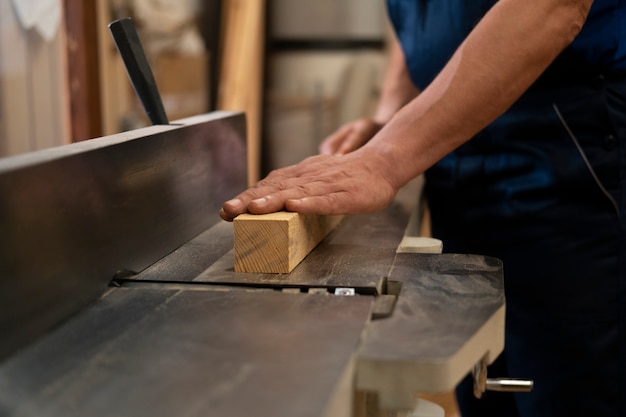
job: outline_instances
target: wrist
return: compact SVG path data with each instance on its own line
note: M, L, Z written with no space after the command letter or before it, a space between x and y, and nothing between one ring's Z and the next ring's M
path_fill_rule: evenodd
M378 177L384 180L392 186L396 191L412 179L412 174L405 168L409 165L405 154L404 158L394 145L386 143L370 143L351 154L362 163Z

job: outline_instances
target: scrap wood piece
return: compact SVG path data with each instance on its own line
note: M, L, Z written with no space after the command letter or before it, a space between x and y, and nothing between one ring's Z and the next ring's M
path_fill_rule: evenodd
M298 213L288 212L282 212L260 215L242 214L234 219L235 272L273 273L289 273L307 256L309 252L337 226L344 216L303 215Z

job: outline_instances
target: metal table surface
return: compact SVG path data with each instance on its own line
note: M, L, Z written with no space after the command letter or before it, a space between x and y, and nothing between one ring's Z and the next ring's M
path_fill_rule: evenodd
M202 415L245 416L350 416L354 391L376 392L381 408L402 410L412 406L417 392L439 392L451 389L485 354L495 357L501 348L504 305L500 262L477 255L436 255L397 253L390 247L401 239L403 229L396 226L400 207L394 206L378 214L352 217L330 235L297 267L304 272L270 276L237 273L225 266L232 243L232 224L219 223L140 273L117 281L117 287L67 322L0 365L0 415L81 416L131 415L135 416ZM402 287L389 317L372 321L373 307L395 282ZM361 295L349 297L331 295L335 287L355 284ZM381 248L373 236L383 232ZM347 266L340 258L342 253L349 253ZM218 278L210 279L213 270Z
M136 416L291 416L295 417L349 415L353 356L369 314L370 299L303 294L286 294L270 291L252 291L129 289L117 288L54 332L44 337L0 367L0 416Z
M245 186L245 121L241 114L217 113L182 121L179 125L161 126L0 161L0 223L6 232L0 238L0 416L250 416L353 416L353 396L364 391L374 395L383 410L408 410L414 405L416 391L435 392L452 389L483 357L493 361L502 349L504 330L504 296L500 261L476 255L433 255L396 253L415 205L400 198L380 213L347 217L289 274L254 274L233 272L233 226L216 218L219 204ZM357 296L334 296L335 288L354 288Z
M184 281L200 283L227 285L306 288L315 287L321 288L354 287L360 293L373 295L382 293L385 280L391 269L394 260L396 249L402 238L410 213L410 209L400 204L394 204L382 212L364 216L350 216L343 220L334 231L289 274L238 273L234 271L233 235L232 224L224 222L220 223L177 250L176 255L161 260L137 276L129 276L128 280L151 281L157 282L168 281Z

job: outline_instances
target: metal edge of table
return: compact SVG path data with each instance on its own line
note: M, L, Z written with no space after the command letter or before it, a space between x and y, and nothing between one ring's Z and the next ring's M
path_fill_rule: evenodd
M398 254L390 279L402 282L402 290L398 298L393 315L386 319L373 321L369 326L358 353L356 385L359 390L377 392L381 407L387 409L409 409L413 406L416 393L441 393L450 391L484 358L489 364L502 352L504 345L504 324L505 306L502 264L498 259L475 255L447 254Z

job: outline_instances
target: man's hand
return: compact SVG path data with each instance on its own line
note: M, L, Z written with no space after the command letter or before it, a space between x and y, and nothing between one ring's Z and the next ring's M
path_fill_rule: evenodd
M412 100L400 108L407 100L396 100L377 116L376 120L387 120L385 126L363 146L345 155L321 155L307 159L299 164L272 172L268 177L223 205L220 216L229 221L246 212L257 214L286 210L307 214L354 214L381 210L391 202L398 189L452 151L466 142L510 107L542 73L566 46L570 44L582 27L593 0L538 0L531 3L525 0L501 0L496 3L471 32L436 78L416 97L416 90L411 92ZM383 113L394 113L386 118Z
M346 123L322 142L319 148L319 153L327 155L343 155L353 151L359 148L365 144L381 129L383 125L369 118L362 118L357 120Z
M244 213L261 214L285 210L307 214L352 214L378 211L386 207L393 199L399 187L392 183L388 161L373 152L354 152L344 156L332 155L321 155L308 158L298 164L271 172L266 178L234 198L224 203L219 215L226 221L231 221L238 215Z

